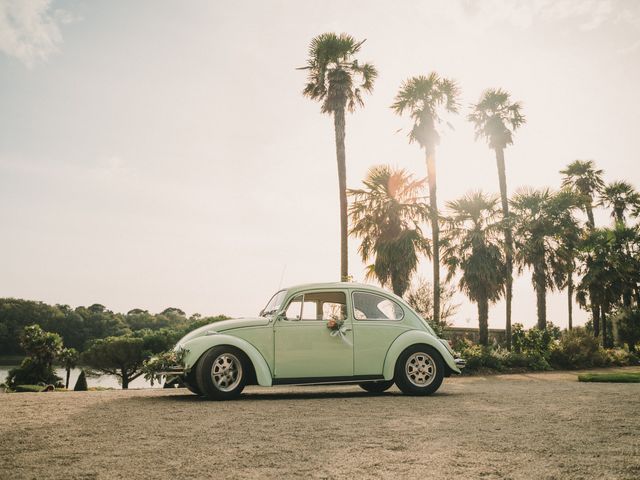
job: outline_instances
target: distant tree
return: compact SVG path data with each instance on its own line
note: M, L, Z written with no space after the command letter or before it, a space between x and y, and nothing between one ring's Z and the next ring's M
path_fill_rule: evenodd
M520 103L512 101L508 92L501 89L487 89L482 95L478 103L473 106L468 118L475 125L476 139L485 138L491 150L495 152L500 190L503 219L503 228L505 240L505 254L507 274L506 283L506 328L507 348L510 349L511 333L511 321L513 269L513 246L512 229L509 214L509 209L504 151L509 145L513 144L513 133L525 123L525 118L521 111L522 107Z
M185 313L182 309L175 307L168 307L160 313L164 315L175 314L183 317L187 315Z
M409 134L409 143L416 142L425 152L430 205L430 216L432 232L433 284L433 318L435 322L439 322L440 316L440 251L439 216L437 201L436 160L436 148L440 141L440 136L438 129L442 120L440 116L444 113L458 113L459 88L455 81L440 77L436 72L432 72L427 76L418 76L410 78L403 82L392 106L393 111L399 115L407 112L413 120L413 124Z
M581 208L585 211L588 219L587 224L590 229L595 229L595 222L593 212L594 198L604 189L603 170L596 168L595 163L591 160L586 161L576 160L559 172L563 175L562 184L563 187L573 189L580 197Z
M513 213L514 225L515 259L521 273L526 266L532 269L532 281L537 299L537 306L538 330L546 330L546 294L548 290L559 288L564 284L568 252L561 248L560 239L575 221L571 213L571 197L563 195L553 194L549 189L533 190L524 189L514 195L511 202Z
M472 301L476 302L478 310L480 344L488 346L488 317L489 305L499 299L504 292L506 281L506 265L501 237L502 227L499 217L498 198L478 192L473 192L457 200L448 202L447 206L450 213L446 220L446 227L443 242L443 258L448 270L448 280L451 280L458 271L462 272L459 281L459 287Z
M595 223L593 211L594 200L600 193L604 187L603 170L596 168L595 163L591 160L584 161L580 160L576 160L559 172L563 175L561 187L571 189L579 196L581 209L587 214L587 226L589 230L595 229ZM599 308L592 307L592 316L594 332L595 337L599 335L600 325L600 313ZM590 292L590 295L597 295L597 292ZM587 258L587 262L591 261Z
M42 383L59 385L61 379L55 375L52 365L54 360L62 348L62 340L60 336L54 333L44 331L38 324L25 327L20 339L21 346L28 355L17 368L10 370L7 379L7 383L12 386L23 384L35 384Z
M101 372L116 376L120 379L123 389L127 389L131 381L143 374L142 368L144 362L154 354L159 353L166 350L175 343L175 337L168 334L163 334L155 332L138 332L138 333L117 337L111 337L95 340L81 356L83 363Z
M304 96L321 103L321 112L334 116L334 125L339 187L340 210L341 256L340 276L342 281L348 280L348 212L346 177L345 129L345 112L353 112L357 106L364 107L362 92L371 93L377 76L377 69L370 63L360 63L356 57L364 41L357 41L351 36L347 34L324 33L312 39L309 48L307 64L300 68L308 71L308 80L303 92Z
M628 212L632 212L640 208L640 195L631 184L625 181L616 181L604 186L600 194L600 200L599 205L611 209L611 216L616 222L625 224L625 216Z
M625 308L619 311L615 320L618 326L618 334L622 342L627 344L630 352L635 353L636 351L636 347L640 342L640 308L636 307L637 308Z
M440 300L441 307L440 316L440 320L437 324L433 319L433 287L429 282L420 278L413 282L409 289L405 293L404 298L407 302L434 330L438 336L442 337L445 333L446 329L451 326L451 321L457 312L460 305L453 300L457 289L448 284L441 285L441 293Z
M428 207L423 201L424 181L415 180L404 170L393 170L390 166L382 165L370 169L364 181L364 189L348 191L354 200L350 210L352 225L351 234L362 240L359 251L363 261L367 262L374 256L374 263L368 266L367 278L376 278L383 286L389 284L397 295L402 296L410 284L410 280L417 267L419 254L429 255L429 243L422 233L418 223L428 218Z
M79 356L78 351L73 348L62 348L59 353L57 358L59 360L66 372L65 387L67 390L69 387L69 381L71 369L75 368L77 364Z

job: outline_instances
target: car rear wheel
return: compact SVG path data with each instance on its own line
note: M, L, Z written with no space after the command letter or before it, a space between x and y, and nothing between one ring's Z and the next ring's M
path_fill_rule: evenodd
M440 355L433 347L426 345L415 345L405 350L400 356L396 364L395 375L394 379L397 386L403 393L411 395L429 395L437 391L442 383L444 376L444 364Z
M196 378L198 386L202 393L211 399L222 400L232 399L238 397L246 385L248 369L248 361L244 353L235 347L227 346L218 346L209 350L198 363L196 370Z
M366 391L372 393L381 393L387 390L394 384L393 380L386 381L382 380L383 381L377 381L362 383L358 385Z

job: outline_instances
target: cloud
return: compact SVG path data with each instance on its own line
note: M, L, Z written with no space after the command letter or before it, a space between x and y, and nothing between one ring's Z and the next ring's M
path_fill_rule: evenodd
M640 4L617 2L610 0L485 0L481 2L472 0L460 0L462 9L476 20L484 23L487 28L499 23L505 22L519 28L527 29L538 19L549 21L574 20L579 22L579 28L583 30L593 30L607 23L618 23L623 22L637 25L640 15L639 8Z
M33 67L37 62L46 60L49 56L59 51L62 40L61 26L77 19L68 12L61 9L53 9L51 0L0 0L0 51L23 62L29 68Z

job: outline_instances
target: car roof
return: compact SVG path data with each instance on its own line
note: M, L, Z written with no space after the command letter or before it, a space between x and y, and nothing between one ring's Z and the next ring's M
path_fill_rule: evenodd
M374 285L351 282L326 282L324 283L312 283L295 285L285 288L288 292L312 289L325 289L329 288L350 289L360 289L374 291L384 293L388 295L395 296L392 292Z

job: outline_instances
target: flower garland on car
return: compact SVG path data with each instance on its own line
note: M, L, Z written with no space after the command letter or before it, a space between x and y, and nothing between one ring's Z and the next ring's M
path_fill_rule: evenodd
M327 328L331 331L330 336L340 336L341 340L345 342L347 345L351 346L352 344L351 342L345 334L345 329L343 328L344 324L344 319L334 318L329 319L326 324Z

